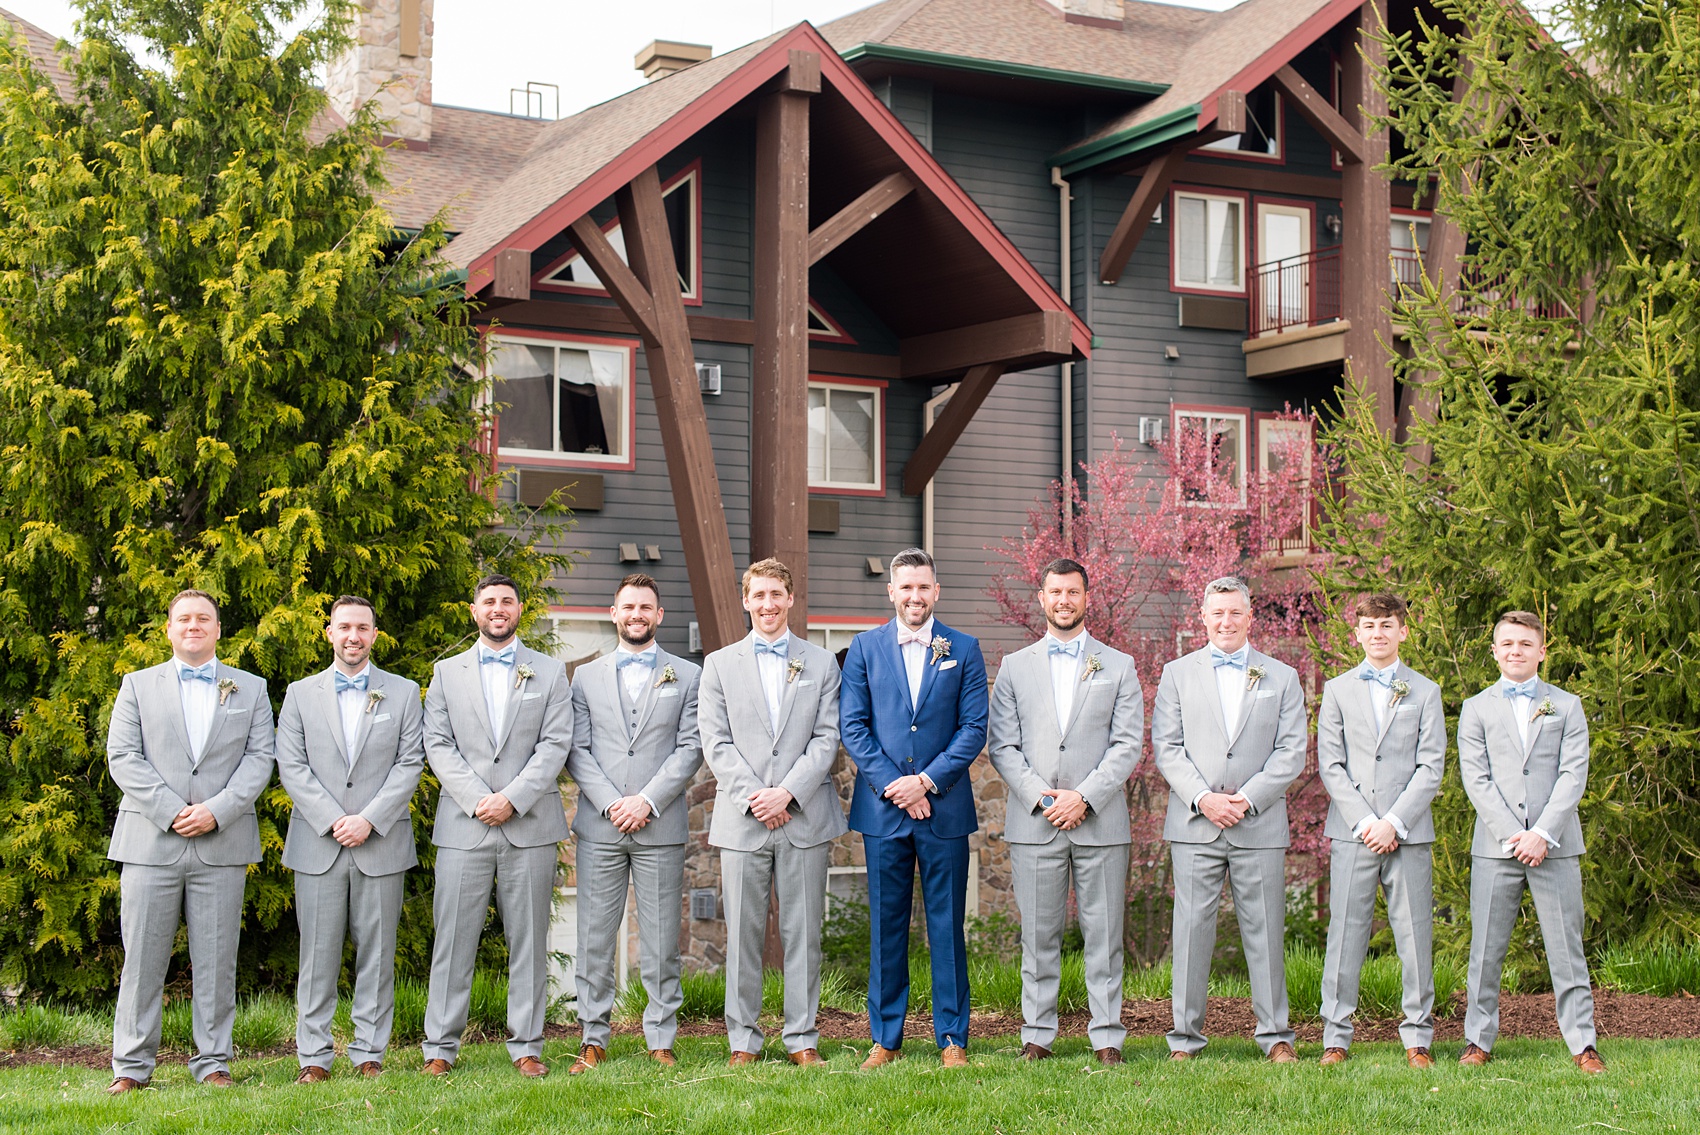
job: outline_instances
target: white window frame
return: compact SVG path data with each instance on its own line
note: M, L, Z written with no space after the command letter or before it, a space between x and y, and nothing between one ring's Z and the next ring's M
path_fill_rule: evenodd
M688 238L684 243L690 263L676 265L679 273L682 298L689 304L700 304L702 288L702 213L700 163L694 163L662 185L663 200L680 191L687 192L687 206L684 212L690 226ZM608 289L576 249L538 276L534 284L544 290L590 295L609 295ZM604 233L622 261L629 263L621 222L617 217L603 226ZM579 266L590 277L585 280L571 279Z
M1277 437L1284 434L1294 435L1306 445L1304 456L1304 479L1308 489L1312 472L1313 451L1310 447L1314 442L1315 429L1312 421L1259 415L1256 422L1257 444L1257 468L1260 484L1268 485L1274 478L1270 454ZM1296 538L1287 538L1265 552L1281 560L1302 559L1310 553L1313 536L1312 512L1315 506L1315 501L1308 501L1302 517L1300 535Z
M850 642L856 635L876 628L888 620L881 618L868 619L847 617L839 618L811 616L808 622L807 637L810 642L835 654L839 651L847 648Z
M521 462L631 469L635 464L635 370L637 345L629 341L591 337L542 335L503 331L490 336L489 347L491 354L504 345L552 348L557 351L555 398L559 398L558 353L561 349L615 353L622 356L624 378L617 418L619 441L616 452L602 454L570 452L559 449L559 405L552 406L551 425L556 448L545 450L509 446L501 441L500 414L497 415L497 458ZM496 374L490 374L487 397L495 404L503 401Z
M1171 231L1172 252L1171 257L1172 286L1177 289L1224 294L1245 294L1249 249L1248 229L1250 208L1248 197L1236 194L1210 193L1187 189L1175 189L1172 194L1173 201ZM1211 202L1230 204L1238 208L1236 278L1232 285L1186 280L1181 278L1183 226L1180 204L1182 199L1192 199L1206 202L1206 211ZM1207 242L1206 265L1211 261ZM1204 236L1208 243L1208 230Z
M885 410L886 388L884 382L811 376L808 382L809 392L819 389L827 391L828 416L830 421L831 391L842 390L860 395L873 394L873 432L870 441L873 451L871 464L873 481L862 482L837 480L831 476L829 439L827 457L828 479L816 481L811 475L808 489L815 491L883 496L885 492Z
M1285 139L1284 135L1285 113L1284 101L1280 91L1272 93L1272 110L1273 116L1272 131L1265 135L1275 144L1273 152L1248 151L1238 148L1243 134L1234 134L1197 148L1197 153L1202 156L1225 157L1274 163L1283 163L1285 159ZM1246 114L1251 117L1249 106Z
M1250 442L1248 435L1252 424L1250 411L1246 409L1223 407L1197 408L1178 408L1174 409L1173 429L1177 446L1182 432L1181 423L1188 418L1203 421L1208 431L1211 421L1234 419L1239 422L1237 463L1236 468L1238 472L1238 507L1244 508L1247 503L1248 451ZM1184 501L1188 505L1194 507L1230 507L1207 501Z

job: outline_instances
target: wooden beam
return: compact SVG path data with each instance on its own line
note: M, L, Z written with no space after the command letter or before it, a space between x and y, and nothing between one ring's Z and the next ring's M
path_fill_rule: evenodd
M652 299L645 355L695 609L705 652L727 645L745 633L745 624L713 449L694 365L694 358L657 171L652 165L615 194L630 263L629 273ZM578 249L619 299L618 273L592 261L584 243ZM574 224L574 240L579 242L581 225Z
M646 285L612 246L600 227L588 215L575 220L569 227L574 245L648 346L659 344L662 338L657 322L655 301Z
M1396 422L1394 375L1388 352L1393 341L1389 298L1390 272L1390 187L1387 178L1375 168L1387 159L1388 139L1386 130L1368 130L1375 119L1386 111L1386 100L1375 79L1385 66L1385 53L1378 34L1384 24L1385 0L1365 0L1355 18L1356 27L1342 56L1342 89L1348 123L1364 132L1363 161L1345 166L1342 179L1342 316L1351 326L1345 337L1345 375L1372 399L1375 425L1391 438Z
M808 264L812 266L913 191L914 183L906 173L899 171L886 176L829 219L808 234Z
M1292 107L1338 151L1344 164L1363 164L1367 145L1363 135L1342 116L1288 64L1279 69L1273 77L1275 84L1287 98Z
M1002 365L994 363L970 368L905 465L902 489L903 495L916 496L921 494L1004 372Z
M776 77L774 89L780 92L813 95L821 92L821 59L818 52L794 48L789 50L787 68Z
M1100 256L1099 277L1104 285L1115 285L1150 223L1155 210L1184 162L1187 151L1176 147L1148 165Z
M1289 173L1259 164L1226 161L1217 163L1189 159L1199 157L1195 152L1184 162L1173 179L1177 182L1206 187L1235 189L1258 193L1317 198L1338 201L1341 193L1341 177ZM1140 177L1150 166L1139 166L1126 171L1128 176Z
M819 90L819 56L809 52L792 52L791 82L761 96L757 108L753 202L753 315L755 338L752 363L750 471L750 553L752 561L774 556L787 565L793 577L791 622L801 633L807 625L808 569L808 394L809 166L810 60L813 68L812 89Z
M1062 361L1072 354L1072 325L1067 311L1048 310L951 330L906 338L900 341L901 373L906 380L960 373L971 367L995 363L1010 370L1034 360Z

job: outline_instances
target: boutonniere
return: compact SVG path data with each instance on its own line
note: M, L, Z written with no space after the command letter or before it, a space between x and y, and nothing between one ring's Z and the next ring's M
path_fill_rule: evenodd
M1400 700L1408 696L1410 692L1410 685L1406 680L1394 679L1390 684L1391 696L1386 708L1394 708Z
M1261 679L1267 676L1267 671L1262 665L1250 665L1247 670L1247 683L1246 687L1247 691L1253 690Z
M937 664L940 660L949 656L951 649L950 641L946 638L935 635L931 640L930 648L931 652L930 664Z
M519 689L526 682L535 677L535 672L529 665L521 663L516 668L516 680L514 686L515 689Z
M217 688L219 695L219 705L223 707L231 695L239 692L239 686L235 681L229 678L222 678L217 683Z
M369 690L364 712L370 716L376 706L385 699L386 695L384 691L380 689Z
M795 681L798 675L802 673L805 667L804 661L799 658L794 658L789 661L786 672L786 681L788 685Z
M1084 682L1089 678L1091 674L1101 671L1103 667L1099 654L1091 654L1086 659L1084 669L1080 680Z
M1556 715L1556 709L1550 697L1544 699L1534 711L1530 719L1531 724L1540 717L1546 716Z
M663 668L659 676L654 684L654 688L659 688L665 684L677 682L677 677L676 672L673 666L669 664Z

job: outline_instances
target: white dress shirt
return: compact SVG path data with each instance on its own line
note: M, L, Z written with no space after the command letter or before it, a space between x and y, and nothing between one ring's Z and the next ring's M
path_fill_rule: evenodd
M1247 668L1226 665L1214 667L1214 675L1224 716L1224 724L1228 737L1233 735L1240 720L1243 704L1247 691L1250 647L1248 642L1243 647L1247 652ZM1199 801L1214 790L1207 789L1197 794L1191 803L1194 812L1199 811ZM1229 800L1246 801L1243 793L1237 791L1229 795Z
M915 632L925 637L929 642L913 641L900 645L900 652L904 662L910 695L911 709L917 708L934 626L934 618L929 616L926 623ZM898 628L899 635L906 633L908 629L899 621Z
M343 736L345 743L345 759L351 768L354 764L356 744L358 737L361 716L368 702L369 691L351 687L342 690L336 694L340 712ZM370 683L370 663L357 673L348 677L355 679L365 675Z
M1512 692L1512 687L1517 684L1502 676L1502 682L1506 698L1517 724L1519 739L1526 754L1528 750L1535 709L1537 703L1534 697ZM1551 847L1560 847L1558 841L1542 828L1531 825L1528 829L1538 835ZM1504 846L1508 851L1513 848L1510 840ZM1529 822L1534 817L1525 817L1525 823Z
M1389 705L1392 695L1390 687L1373 681L1369 685L1368 696L1372 706L1377 735L1384 733L1387 727L1387 716L1392 711ZM1391 812L1378 819L1386 819L1393 827L1397 838L1402 841L1408 838L1408 831L1398 816ZM1370 825L1377 821L1378 817L1369 814L1359 821L1353 833L1360 841ZM1376 668L1366 660L1363 666L1380 674L1388 674L1390 679L1394 676L1400 663L1397 657L1385 668Z
M777 736L780 720L780 712L786 681L786 673L789 665L791 648L788 641L791 636L788 630L772 641L776 643L786 642L787 652L784 657L771 653L757 653L755 657L769 711L772 730ZM753 630L750 637L752 645L769 641Z
M1083 662L1084 634L1079 633L1072 639L1065 642L1048 632L1044 640L1049 666L1054 703L1060 734L1066 734L1072 715L1072 708ZM1052 643L1069 648L1070 653L1051 653Z
M653 681L659 650L653 643L641 649L631 649L623 641L616 649L616 661L617 673L628 695L634 703L642 703L647 685ZM618 665L627 655L637 659L622 666Z
M179 689L186 730L191 750L192 764L198 765L209 737L218 705L218 692L216 683L197 679L182 680L181 673L195 668L178 659Z
M481 643L479 647L479 673L496 748L500 749L504 740L507 709L516 679L517 667L517 651L514 665L506 665L484 662L487 656L497 653Z

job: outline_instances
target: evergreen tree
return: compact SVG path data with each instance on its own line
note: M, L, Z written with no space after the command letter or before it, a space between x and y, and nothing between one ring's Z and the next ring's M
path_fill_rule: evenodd
M349 3L332 0L328 17L285 39L305 0L81 0L80 43L67 60L77 91L63 100L10 33L0 36L0 735L0 984L69 999L105 994L119 967L118 870L104 855L118 796L104 764L106 720L122 674L168 657L163 625L168 597L187 585L210 590L222 603L222 660L266 676L275 705L289 682L329 664L323 630L330 600L345 591L373 599L382 633L375 655L380 664L423 682L434 659L463 645L473 633L465 605L478 575L495 568L518 578L528 600L540 601L561 562L503 524L478 446L485 424L478 338L461 290L440 261L441 225L404 238L382 209L380 123L366 110L341 130L322 129L326 102L312 75L345 46ZM258 805L266 859L249 873L243 951L245 980L293 969L292 887L279 862L289 803L276 781ZM414 809L419 833L436 794L428 778ZM427 925L415 895L408 926Z
M1434 447L1425 467L1376 430L1361 405L1334 432L1350 492L1336 504L1331 540L1342 556L1333 583L1342 592L1393 584L1411 600L1417 625L1406 657L1442 683L1451 709L1497 677L1488 646L1495 617L1508 608L1534 609L1548 620L1550 652L1542 676L1582 697L1591 723L1591 776L1581 811L1588 851L1583 861L1590 943L1700 934L1700 807L1695 794L1700 735L1700 318L1700 100L1700 4L1693 0L1565 0L1553 14L1557 41L1501 0L1443 0L1443 26L1388 38L1390 123L1409 144L1397 173L1436 186L1438 212L1457 222L1468 242L1456 298L1433 272L1399 304L1411 345L1399 374L1434 402L1433 421L1415 426L1415 440ZM1472 814L1453 765L1439 805L1443 831L1436 857L1437 904L1466 912Z

